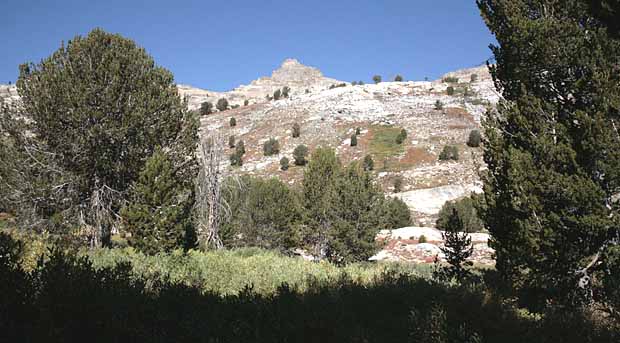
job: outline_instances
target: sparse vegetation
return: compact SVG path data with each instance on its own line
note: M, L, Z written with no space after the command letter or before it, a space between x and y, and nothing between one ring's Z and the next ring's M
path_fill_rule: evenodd
M455 94L455 88L452 86L448 86L446 90L447 95L452 96Z
M283 98L287 98L289 97L290 89L288 86L286 86L282 88L281 94Z
M452 160L456 161L460 158L459 157L458 147L453 145L445 145L439 155L439 160L442 161Z
M379 75L374 75L372 78L373 82L376 84L380 83L382 80L381 76Z
M236 119L233 117L231 117L229 121L230 128L231 127L235 127L236 125Z
M427 243L428 241L426 236L424 235L420 235L418 239L418 243Z
M263 152L265 156L270 156L278 154L280 152L279 141L274 138L269 138L263 145Z
M229 148L234 148L235 146L235 137L236 136L233 135L229 136L228 144Z
M370 128L372 132L371 136L372 138L369 143L369 150L372 155L380 161L391 156L398 155L404 151L404 146L401 144L397 144L396 139L401 133L401 128L392 126L375 125Z
M248 106L249 104L249 100L247 99L245 100L244 101L244 106Z
M355 130L355 135L360 135L361 133L361 128L359 127L358 126Z
M281 91L280 89L276 89L278 90L274 91L273 96L273 100L277 100L276 101L280 99L281 97Z
M477 81L478 79L478 74L471 74L470 78L470 82L473 83Z
M457 83L459 82L459 78L455 77L450 77L450 76L448 77L444 77L442 80L443 83Z
M396 75L394 79L395 82L401 82L403 81L403 77L400 75Z

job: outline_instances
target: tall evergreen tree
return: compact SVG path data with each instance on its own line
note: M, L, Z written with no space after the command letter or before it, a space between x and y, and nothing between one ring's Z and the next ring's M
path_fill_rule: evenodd
M3 125L1 134L11 138L12 146L25 159L16 162L15 166L22 176L27 175L32 168L33 149L36 145L36 153L46 157L39 166L49 182L41 183L41 174L25 179L21 178L1 177L22 199L15 208L19 218L23 208L35 208L38 218L63 223L68 228L88 228L92 245L108 242L113 221L131 185L156 147L171 150L175 166L183 165L184 177L191 179L196 171L193 160L197 135L197 122L180 98L171 73L155 64L151 57L131 40L96 29L84 37L78 36L39 63L21 65L17 86L22 105L19 116L13 117L13 124ZM35 187L51 190L58 195L62 194L59 208L54 201L42 203L36 198L23 198L22 195ZM13 130L14 124L21 121L25 130ZM1 174L9 173L1 166Z
M160 150L156 150L146 163L137 180L130 191L129 202L121 211L124 227L131 235L128 243L144 253L151 254L183 247L190 248L194 246L196 237L191 220L191 210L194 202L193 193L193 180L182 179L177 174L179 170L175 168L170 158Z
M554 2L539 0L477 0L482 14L499 45L492 48L497 64L490 68L497 88L504 97L496 112L490 112L485 123L484 159L489 169L484 181L485 204L482 215L493 237L492 244L496 250L498 271L529 298L522 297L532 308L550 301L574 305L593 298L606 305L613 296L605 286L617 282L617 277L608 272L617 268L620 234L619 196L620 192L620 75L620 42L617 35L617 16L610 22L607 17L614 7L599 13L585 1L573 0ZM605 307L618 318L620 302Z

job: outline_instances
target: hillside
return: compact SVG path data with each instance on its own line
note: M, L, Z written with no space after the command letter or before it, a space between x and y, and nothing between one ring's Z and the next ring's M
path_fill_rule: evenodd
M280 178L289 184L300 183L304 168L292 165L287 171L280 171L279 162L284 155L293 161L293 150L300 144L306 145L311 153L317 146L328 146L334 148L343 163L359 160L370 154L374 161L374 172L379 183L388 195L401 198L411 209L415 227L433 227L438 211L444 203L480 190L478 170L483 167L480 148L470 148L465 143L471 130L479 129L481 117L489 106L496 104L498 97L486 66L456 71L434 81L383 82L378 84L354 85L324 76L318 69L306 66L293 59L288 59L269 77L263 77L228 92L214 92L183 85L178 86L180 94L187 99L189 108L195 111L203 101L217 102L220 98L227 98L230 104L239 107L201 117L201 129L202 135L217 129L225 137L233 136L244 141L246 149L241 168L227 165L231 173ZM387 246L395 249L378 254L387 259L407 258L411 251L399 253L395 247L410 247L418 241L395 236ZM456 145L459 150L459 161L439 161L438 156L445 145ZM262 144L272 136L280 142L280 154L264 157ZM13 102L19 99L14 86L0 86L0 97ZM290 96L284 99L268 101L265 97L286 86L290 88ZM396 144L395 138L403 127L409 133L403 144ZM394 179L402 176L403 183L401 192L394 192ZM301 136L292 138L292 127L296 122L301 126ZM360 129L357 146L350 146L350 136ZM230 127L229 121L232 116L236 119L236 127ZM435 109L437 100L444 104L442 109ZM454 87L454 95L448 95L447 87ZM249 101L249 106L242 106L245 100ZM231 154L234 150L229 148L226 153ZM459 80L443 80L447 77Z

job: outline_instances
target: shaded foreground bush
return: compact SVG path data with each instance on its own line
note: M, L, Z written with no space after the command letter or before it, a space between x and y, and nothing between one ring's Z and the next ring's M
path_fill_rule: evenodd
M552 316L539 320L524 316L497 301L477 287L450 287L410 275L387 273L365 284L345 276L329 281L310 281L304 291L287 284L280 285L272 294L261 294L250 286L235 295L221 295L165 278L150 281L135 275L128 261L96 269L88 257L64 253L56 249L31 272L25 272L19 263L19 246L8 235L0 234L0 271L3 276L0 286L0 328L8 341L53 342L79 341L100 342L122 341L175 342L429 342L441 337L446 342L482 341L487 342L521 342L525 341L548 342L610 342L619 339L613 332L597 329L589 322L578 316Z

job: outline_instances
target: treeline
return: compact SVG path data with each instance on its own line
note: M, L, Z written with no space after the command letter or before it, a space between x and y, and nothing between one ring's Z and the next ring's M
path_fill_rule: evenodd
M297 247L305 247L319 258L326 258L332 262L343 263L366 260L375 253L378 246L375 241L376 234L382 229L393 229L410 225L410 212L407 206L399 199L386 198L374 181L371 173L365 170L360 163L355 162L343 167L332 149L318 148L313 153L305 170L302 184L299 189L292 188L276 179L261 179L245 176L238 179L229 179L225 188L225 198L230 207L230 214L223 226L223 237L227 246L254 246L285 251L289 251Z

